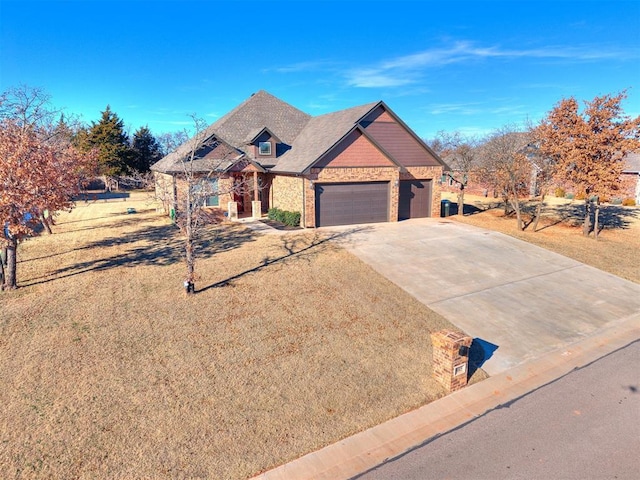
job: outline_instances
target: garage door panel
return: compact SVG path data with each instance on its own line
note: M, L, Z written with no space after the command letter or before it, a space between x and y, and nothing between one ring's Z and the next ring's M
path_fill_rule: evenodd
M432 192L432 180L402 180L399 186L399 220L414 218L431 217Z
M368 182L362 183L327 184L316 185L316 225L320 226L383 222L388 221L389 187L389 182Z

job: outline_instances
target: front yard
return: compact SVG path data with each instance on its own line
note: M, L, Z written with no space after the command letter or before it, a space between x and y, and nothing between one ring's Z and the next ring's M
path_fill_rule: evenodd
M140 196L121 201L80 203L74 212L60 216L54 235L31 240L20 246L18 270L19 291L0 294L0 478L245 478L319 448L436 399L445 393L431 377L431 332L451 325L348 253L312 231L295 232L282 236L260 235L237 224L208 228L202 248L196 294L188 299L182 291L183 270L177 230Z

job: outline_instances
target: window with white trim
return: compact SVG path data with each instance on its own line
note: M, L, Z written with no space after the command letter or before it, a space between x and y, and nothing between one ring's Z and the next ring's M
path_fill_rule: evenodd
M272 151L272 147L271 142L266 141L264 142L259 142L259 154L262 155L271 155Z

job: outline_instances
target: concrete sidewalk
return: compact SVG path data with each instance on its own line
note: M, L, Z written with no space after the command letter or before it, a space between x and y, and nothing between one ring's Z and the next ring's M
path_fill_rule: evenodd
M353 478L434 438L472 421L491 410L507 404L571 372L632 343L640 338L640 314L636 314L564 348L547 353L536 359L527 361L508 371L504 372L398 417L255 477L254 480L336 480Z

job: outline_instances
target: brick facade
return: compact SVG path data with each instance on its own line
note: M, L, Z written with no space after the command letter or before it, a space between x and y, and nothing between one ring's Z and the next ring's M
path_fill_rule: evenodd
M433 350L433 375L445 388L449 393L463 388L467 385L468 377L468 369L469 351L472 341L471 337L460 332L451 330L442 330L431 334L431 338Z

